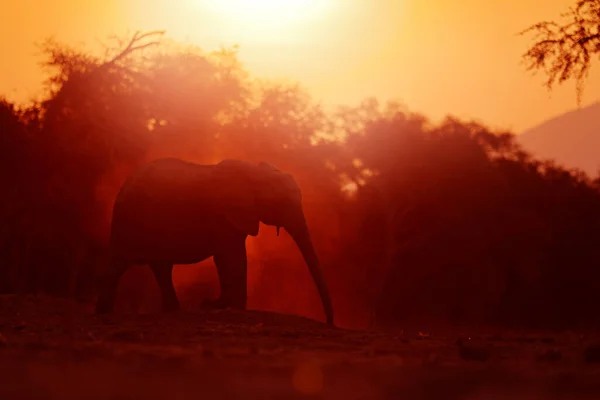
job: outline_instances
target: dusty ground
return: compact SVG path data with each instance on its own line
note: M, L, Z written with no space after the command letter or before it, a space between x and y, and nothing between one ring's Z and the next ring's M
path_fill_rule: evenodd
M85 306L60 300L22 296L1 296L0 301L0 399L224 399L507 399L600 399L600 364L584 363L583 350L595 338L576 334L444 332L422 337L416 332L389 334L334 329L317 322L297 317L258 312L183 312L176 315L114 316L98 318ZM476 341L490 348L491 359L486 362L464 360L459 355L455 339L462 334L479 335ZM560 359L541 359L553 349Z

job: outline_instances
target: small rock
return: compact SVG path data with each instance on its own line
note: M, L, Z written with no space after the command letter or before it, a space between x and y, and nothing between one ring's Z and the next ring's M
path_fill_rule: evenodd
M596 344L595 344L588 346L584 351L584 361L587 363L596 363L600 362L600 345Z
M211 358L215 357L215 353L212 349L206 348L202 348L201 353L202 351L202 356L209 358Z
M491 342L492 341L501 342L505 341L505 338L500 335L494 335L490 337Z
M480 346L475 346L470 344L466 344L461 337L456 341L459 351L460 358L465 360L472 361L477 361L484 362L488 361L491 357L491 351L488 347ZM468 338L467 341L471 341Z
M515 341L525 343L533 343L537 340L535 338L531 337L519 337L515 338Z
M299 336L300 335L296 332L291 330L285 330L280 333L281 338L282 337L291 338L298 338Z
M122 330L124 331L117 331L110 335L110 338L116 340L121 341L132 342L136 342L142 340L143 340L143 334L139 332L126 330Z
M562 354L560 350L558 349L548 349L548 350L541 352L543 353L536 354L535 359L540 362L549 362L558 361L562 360Z
M435 353L430 353L425 360L422 361L423 366L426 366L430 367L439 365L441 359L439 355Z

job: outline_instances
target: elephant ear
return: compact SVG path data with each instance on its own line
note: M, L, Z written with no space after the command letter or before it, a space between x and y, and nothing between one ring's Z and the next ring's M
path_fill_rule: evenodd
M259 229L259 220L254 192L250 175L256 166L247 162L235 160L224 160L214 166L211 176L211 189L213 194L214 206L216 210L220 213L231 223L242 232L251 236L257 236Z

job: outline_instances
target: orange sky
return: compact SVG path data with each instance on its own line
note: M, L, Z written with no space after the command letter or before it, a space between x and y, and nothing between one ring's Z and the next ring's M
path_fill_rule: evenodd
M22 100L35 93L42 78L33 43L51 35L68 42L86 43L91 48L112 33L123 34L134 30L166 29L170 37L195 43L210 51L220 45L241 44L240 56L250 70L260 76L290 78L302 82L316 98L328 103L354 103L371 94L382 99L395 98L433 118L438 118L448 113L478 119L493 126L518 131L536 124L547 118L576 107L574 85L570 84L548 93L542 85L542 77L533 77L519 65L520 56L528 44L527 38L516 36L516 32L538 20L555 18L575 0L507 0L491 2L470 0L321 0L329 3L323 11L297 22L280 17L269 21L250 15L236 16L221 10L210 10L201 4L207 0L2 0L0 20L0 93L16 100ZM583 99L585 105L600 100L600 66L593 66Z

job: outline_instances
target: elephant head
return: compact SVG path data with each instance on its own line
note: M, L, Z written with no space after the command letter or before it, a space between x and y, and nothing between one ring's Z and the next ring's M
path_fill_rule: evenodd
M263 162L256 164L235 160L224 160L215 166L213 178L217 201L216 206L225 217L238 229L248 235L257 236L260 223L277 227L277 234L280 228L285 229L293 239L298 247L308 267L320 295L328 323L333 325L333 311L329 292L321 270L320 264L312 242L302 206L302 197L300 189L292 175L283 172L271 165Z

